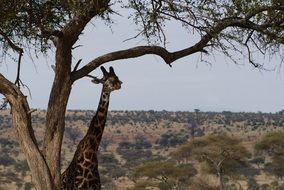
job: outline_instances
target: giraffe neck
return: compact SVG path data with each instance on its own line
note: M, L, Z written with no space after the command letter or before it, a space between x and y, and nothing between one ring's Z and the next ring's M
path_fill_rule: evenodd
M92 120L86 135L80 142L74 155L72 162L66 170L62 175L62 189L97 189L97 190L101 189L101 184L98 169L97 151L101 140L105 125L107 116L110 94L110 92L106 91L103 85L103 87L97 111Z
M99 144L101 140L105 125L107 117L108 108L109 104L110 92L105 91L104 88L103 88L98 106L96 113L92 120L87 133L87 136L93 136L95 139L95 141L94 141L96 149L98 149Z

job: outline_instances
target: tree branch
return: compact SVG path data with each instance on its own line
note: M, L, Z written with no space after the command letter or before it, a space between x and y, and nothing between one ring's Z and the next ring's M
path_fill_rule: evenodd
M14 83L18 85L19 87L21 82L20 80L20 76L21 60L24 52L22 48L17 45L9 38L7 34L0 29L0 34L8 44L11 48L19 54L17 66L17 72L16 79Z
M13 120L13 125L15 129L18 140L26 157L32 174L33 182L37 190L38 189L43 189L50 190L54 189L52 181L51 182L50 172L42 155L37 145L36 139L34 133L31 122L31 111L29 107L25 96L21 92L19 88L14 84L8 80L2 75L0 73L0 93L4 95L11 107L12 116Z
M180 51L174 52L173 53L169 52L164 48L159 46L139 46L124 50L114 52L103 55L99 57L98 57L80 69L72 73L72 79L73 83L76 80L86 76L87 75L95 69L101 65L107 62L124 59L134 58L149 54L152 54L160 56L165 62L169 65L176 60L191 54L198 52L203 52L207 53L207 51L202 49L207 45L205 44L197 43L196 45L189 48L184 49Z
M7 41L8 45L15 51L20 54L22 54L24 52L22 48L15 44L8 36L7 34L6 36L6 33L0 29L0 35L3 36L4 40Z
M90 1L89 3L85 3L85 5L84 10L80 10L82 11L74 17L69 23L65 25L61 32L65 37L67 39L71 46L78 40L78 37L82 32L91 19L98 15L103 13L104 12L108 9L110 5L109 4L110 0L98 0L94 1Z
M273 11L277 10L281 11L282 9L282 12L284 8L283 4L282 6L275 5L273 6L261 6L254 9L252 10L254 11L250 11L245 17L247 21L248 20L260 13L266 11Z
M19 86L17 87L20 87L21 80L20 79L20 70L21 66L22 52L19 52L18 62L17 65L18 63L17 68L17 72L16 79L14 83Z
M256 30L262 32L255 24L249 21L238 17L234 18L228 18L221 20L214 26L209 30L207 32L204 36L202 36L199 42L192 46L179 51L173 52L168 52L165 48L158 46L139 46L124 50L114 52L103 55L97 58L90 62L79 70L73 72L71 77L73 82L76 80L81 78L87 75L95 69L104 63L117 60L133 58L138 57L149 54L159 55L169 66L171 63L179 59L190 55L198 52L202 52L207 53L207 52L204 48L208 46L208 44L211 40L216 38L225 28L230 27L251 28L251 26Z
M74 68L73 71L76 71L78 68L82 60L83 59L79 59Z

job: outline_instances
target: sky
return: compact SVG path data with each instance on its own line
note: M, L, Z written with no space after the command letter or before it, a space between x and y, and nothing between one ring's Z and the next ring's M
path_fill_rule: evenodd
M249 112L276 112L284 109L284 73L282 68L271 71L262 71L253 67L244 58L237 66L220 53L216 53L205 57L211 64L201 62L201 54L195 54L179 60L173 63L171 68L163 62L161 58L151 55L108 63L106 67L113 66L117 75L123 83L121 89L112 93L110 103L110 110L158 110L181 111L192 111L197 108L203 111L231 111L238 112L242 111ZM146 45L146 42L140 39L136 39L124 42L124 40L136 35L135 25L126 18L116 16L115 23L111 29L102 22L96 20L89 24L77 44L82 46L74 50L73 60L75 64L79 59L83 59L81 65L86 64L93 59L103 54L140 45ZM48 57L31 60L28 56L24 57L21 74L22 80L30 89L31 97L26 89L24 93L29 96L28 100L31 107L35 108L46 109L54 73L50 66L54 64L54 52L50 51ZM67 109L81 109L96 110L102 86L91 83L89 78L85 78L76 82L73 86ZM193 44L197 39L194 35L183 30L178 24L171 23L167 28L168 50L173 51L185 48ZM11 62L0 65L0 72L13 81L16 73L16 63ZM273 59L264 63L269 68L275 68L279 63L280 59ZM102 77L102 72L98 69L91 74Z

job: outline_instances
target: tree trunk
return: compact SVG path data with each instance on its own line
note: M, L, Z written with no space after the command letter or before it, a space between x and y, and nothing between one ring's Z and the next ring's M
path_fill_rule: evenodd
M223 175L220 167L218 167L217 170L217 172L219 180L220 186L220 190L224 190L224 186Z
M71 76L72 52L72 47L78 39L78 37L82 32L90 20L96 15L105 11L108 7L109 0L105 1L97 1L92 4L84 14L80 14L75 17L67 24L63 28L58 35L57 38L56 50L55 77L49 99L46 118L46 128L44 140L43 145L43 152L53 180L55 185L58 189L60 188L61 176L61 171L60 158L62 141L65 127L65 117L66 109L69 97L71 90L72 83L75 82L74 77Z
M49 169L38 147L34 134L31 123L31 112L29 107L25 96L23 95L18 87L9 81L2 75L0 73L0 92L5 96L11 107L13 125L16 131L16 135L22 149L26 157L32 176L32 181L36 189L41 190L54 190L53 182L51 181Z
M43 147L43 151L46 161L51 173L52 179L54 182L56 188L59 189L60 185L61 165L60 164L61 148L64 130L65 128L65 116L67 104L71 90L71 86L72 84L70 79L71 69L71 46L68 42L68 39L61 38L57 46L56 57L55 77L50 95L49 100L46 118L46 128Z

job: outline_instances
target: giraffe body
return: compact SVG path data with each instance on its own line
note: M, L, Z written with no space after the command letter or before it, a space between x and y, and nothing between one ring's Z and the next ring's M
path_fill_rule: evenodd
M70 164L61 177L61 189L68 190L100 190L101 188L100 178L98 170L98 164L97 153L104 129L106 121L108 109L110 94L112 91L120 89L122 83L115 74L113 69L114 68L110 67L110 72L107 72L102 66L102 70L104 75L103 79L97 79L92 82L98 83L102 83L103 87L97 111L91 122L87 133L84 137L80 142L74 155L73 159Z

